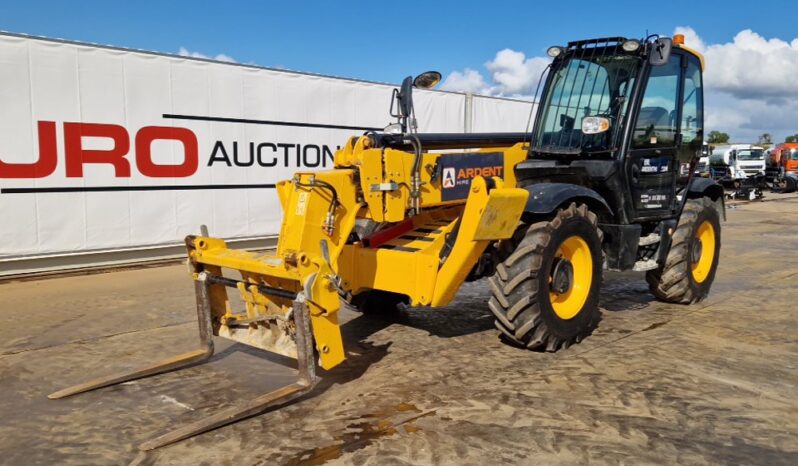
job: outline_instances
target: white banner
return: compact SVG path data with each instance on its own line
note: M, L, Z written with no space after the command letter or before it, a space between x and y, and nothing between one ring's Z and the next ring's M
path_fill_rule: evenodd
M528 131L532 131L532 122L529 118L534 105L530 102L500 98L480 96L474 95L472 107L473 116L472 132L525 132L529 123Z
M197 233L200 224L207 224L212 235L228 238L264 237L278 233L281 213L273 184L292 175L298 169L330 169L334 151L352 135L391 123L388 112L393 86L143 52L0 34L0 210L3 219L0 231L0 261L27 257L178 244L186 234ZM464 132L465 94L417 90L414 94L420 132ZM475 97L472 119L473 131L521 131L525 127L530 103Z

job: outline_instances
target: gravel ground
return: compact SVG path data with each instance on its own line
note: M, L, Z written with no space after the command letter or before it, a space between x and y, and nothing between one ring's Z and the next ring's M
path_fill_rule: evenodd
M282 408L149 453L138 452L137 445L153 436L288 382L293 376L285 361L241 346L217 344L218 352L208 364L56 401L47 400L45 395L67 385L195 348L193 287L182 265L1 284L0 293L0 403L0 464L233 464L237 465L346 464L552 464L557 463L798 464L798 347L795 292L798 275L798 197L768 194L767 202L734 202L727 211L719 273L709 299L689 307L655 302L640 273L606 273L601 299L603 319L593 336L567 350L552 354L523 351L500 343L487 306L488 290L484 280L465 285L452 305L443 309L410 309L393 316L365 316L342 310L348 362L327 373L311 395Z

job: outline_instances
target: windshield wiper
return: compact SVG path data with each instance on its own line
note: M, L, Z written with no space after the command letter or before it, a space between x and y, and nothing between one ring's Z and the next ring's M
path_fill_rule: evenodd
M552 145L548 146L543 146L535 150L535 152L557 155L578 155L583 152L581 148L564 147Z

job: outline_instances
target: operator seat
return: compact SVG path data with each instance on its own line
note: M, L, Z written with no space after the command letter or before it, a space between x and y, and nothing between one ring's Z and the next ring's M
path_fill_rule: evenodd
M669 126L668 119L668 111L662 107L641 107L640 112L638 117L637 128L641 128Z

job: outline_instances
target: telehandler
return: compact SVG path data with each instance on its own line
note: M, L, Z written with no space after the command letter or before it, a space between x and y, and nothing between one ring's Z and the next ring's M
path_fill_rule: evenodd
M464 281L487 277L492 294L489 303L500 336L513 346L546 351L564 349L588 336L600 321L598 303L603 269L644 271L652 294L667 302L689 304L707 297L717 268L720 244L720 219L724 217L723 188L711 180L692 176L703 144L702 56L683 45L683 37L652 36L639 40L616 37L576 41L547 49L553 60L546 71L531 133L418 134L412 100L413 88L432 88L442 77L437 71L406 78L391 100L391 115L398 120L381 131L351 137L335 155L333 171L301 172L275 186L284 214L277 249L266 253L229 249L223 240L205 235L187 236L188 262L196 290L201 348L134 371L105 377L51 394L49 398L59 398L209 360L214 350L212 336L221 336L298 359L297 382L141 444L146 451L262 412L309 392L316 382L316 360L325 371L340 365L346 357L337 317L343 300L366 312L388 312L402 305L439 307L449 304ZM234 307L226 289L236 289L244 308Z

